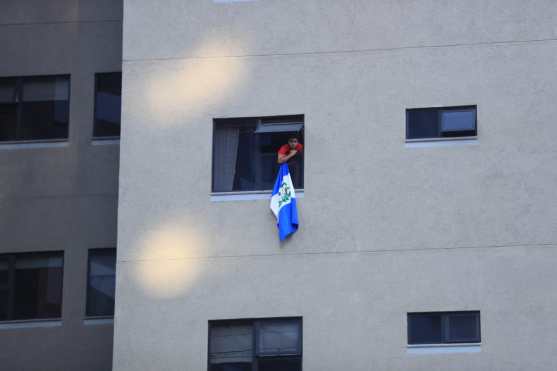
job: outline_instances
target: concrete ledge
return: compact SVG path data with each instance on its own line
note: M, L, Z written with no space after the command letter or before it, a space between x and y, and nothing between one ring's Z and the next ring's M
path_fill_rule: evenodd
M481 351L481 343L467 343L465 344L436 344L414 345L408 345L407 354L418 355L445 354L456 353L477 353Z
M120 139L118 138L114 138L110 137L112 138L103 139L97 138L93 138L91 144L96 146L99 145L119 145L120 143Z
M36 142L31 141L29 142L0 142L0 150L18 150L27 149L48 148L60 148L69 146L69 141L58 141Z
M113 317L100 317L96 318L94 317L90 317L92 318L88 318L84 319L83 324L87 326L96 325L113 325L114 321Z
M237 201L242 201L265 200L270 200L271 196L271 190L267 191L241 192L232 192L212 193L210 196L210 201L214 202ZM296 198L304 198L304 190L296 190Z
M24 329L27 328L41 328L62 327L62 320L26 320L24 321L18 321L0 322L0 330Z
M468 139L464 140L454 139L447 139L445 140L428 140L412 141L408 141L404 144L406 148L423 148L446 147L455 147L475 145L479 145L478 139Z

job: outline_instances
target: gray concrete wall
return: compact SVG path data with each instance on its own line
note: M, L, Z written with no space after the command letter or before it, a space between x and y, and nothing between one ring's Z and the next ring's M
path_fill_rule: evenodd
M103 371L111 369L113 325L99 322L84 324L86 299L87 251L91 248L116 246L116 225L119 155L119 145L94 145L92 141L94 98L94 74L98 72L121 71L122 1L57 0L53 1L3 0L0 15L0 44L2 48L0 63L0 76L20 76L50 74L71 74L69 139L65 142L39 148L34 145L0 145L0 253L58 250L64 250L65 263L64 270L62 320L56 327L45 327L40 323L18 324L0 323L0 369L8 371L51 370L55 371L66 370Z
M206 0L154 2L141 0L124 3L124 79L118 239L119 245L114 370L206 370L207 355L207 320L257 317L304 316L304 371L347 370L551 370L557 367L554 315L557 299L552 283L557 279L557 223L555 123L557 87L557 7L554 1L355 1L254 1L220 4ZM301 229L287 244L279 245L267 201L210 202L212 118L280 115L305 113L305 196L299 202ZM405 316L408 311L481 310L483 340L478 354L408 355ZM477 104L479 141L473 144L411 148L405 145L405 108Z

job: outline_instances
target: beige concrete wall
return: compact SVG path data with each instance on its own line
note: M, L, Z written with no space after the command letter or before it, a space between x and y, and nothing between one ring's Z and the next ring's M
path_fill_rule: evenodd
M92 145L94 98L94 73L121 70L122 1L108 1L60 0L52 1L3 1L0 13L0 43L2 50L0 61L0 76L22 76L48 74L71 74L69 140L63 143L36 149L36 145L0 145L0 253L55 250L64 250L65 257L62 316L61 323L55 327L42 327L42 323L16 324L0 323L0 369L13 371L46 370L58 371L65 370L103 371L111 369L112 355L112 324L94 323L84 324L86 295L87 251L91 248L115 246L119 155L119 145Z
M207 320L256 317L304 316L304 370L310 370L547 370L557 367L551 312L557 303L557 295L550 289L557 257L557 221L555 127L557 83L557 10L552 1L443 2L433 1L257 1L223 4L201 1L169 1L163 6L147 1L128 1L124 8L124 79L118 241L119 246L114 370L206 370ZM267 201L210 202L212 118L305 114L305 197L299 201L301 229L287 244L279 245ZM434 310L481 310L483 335L480 353L418 356L406 354L406 312ZM405 108L477 104L479 141L475 144L410 148L405 145Z

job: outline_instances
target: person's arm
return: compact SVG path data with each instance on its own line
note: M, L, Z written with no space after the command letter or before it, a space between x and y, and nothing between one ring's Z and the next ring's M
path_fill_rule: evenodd
M287 154L278 153L278 158L277 160L278 164L282 164L287 162L288 161L297 154L297 150L289 150L291 151Z

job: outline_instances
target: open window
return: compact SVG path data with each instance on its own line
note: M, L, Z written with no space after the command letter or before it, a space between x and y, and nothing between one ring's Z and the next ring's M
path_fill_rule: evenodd
M213 136L213 165L212 193L229 192L258 191L268 191L272 190L279 165L277 161L279 150L289 143L289 139L295 137L299 144L297 154L288 161L288 165L295 188L302 189L304 182L304 152L303 148L304 115L238 118L214 119Z

